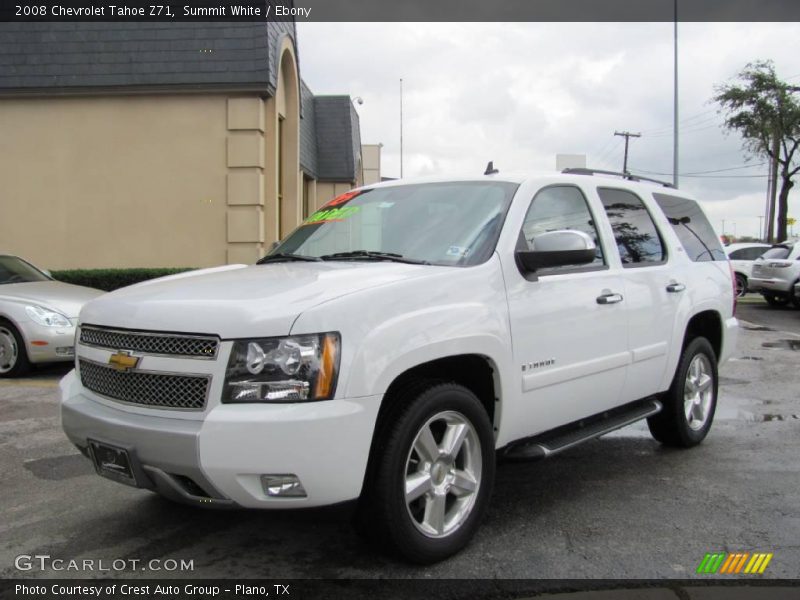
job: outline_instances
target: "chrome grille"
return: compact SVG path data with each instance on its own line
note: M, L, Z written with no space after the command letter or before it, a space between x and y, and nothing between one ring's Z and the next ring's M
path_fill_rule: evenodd
M86 345L121 350L126 350L155 355L200 358L215 358L220 340L214 337L204 336L191 336L176 334L168 334L149 332L134 332L93 327L89 326L82 326L80 332L80 342Z
M191 410L202 410L205 406L210 378L206 376L190 375L180 375L140 371L120 372L115 369L79 358L80 379L84 387L98 394L115 400L149 407Z

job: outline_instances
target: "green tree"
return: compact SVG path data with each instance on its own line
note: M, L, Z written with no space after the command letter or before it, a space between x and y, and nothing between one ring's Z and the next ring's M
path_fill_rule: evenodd
M777 209L777 239L781 241L787 239L787 222L789 193L794 184L793 179L800 170L798 147L800 143L800 104L792 93L800 91L800 87L789 85L777 77L772 61L758 61L747 65L738 75L735 82L717 86L713 100L719 104L725 116L725 128L739 132L743 139L745 151L754 157L767 157L777 161L780 186Z

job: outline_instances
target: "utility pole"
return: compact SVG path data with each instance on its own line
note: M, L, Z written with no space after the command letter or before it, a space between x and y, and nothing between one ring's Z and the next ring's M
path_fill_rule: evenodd
M762 241L766 238L764 236L763 225L763 221L764 217L762 216L758 216L759 222L759 237Z
M642 137L640 133L635 134L628 132L619 132L615 131L614 135L617 136L624 137L625 139L624 161L623 166L623 173L628 175L627 165L628 159L629 139L632 137L637 138Z

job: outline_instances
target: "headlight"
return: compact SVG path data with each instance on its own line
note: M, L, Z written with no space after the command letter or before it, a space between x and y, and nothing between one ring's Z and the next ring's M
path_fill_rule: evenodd
M282 402L295 402L331 399L334 395L339 365L340 351L340 337L338 333L308 335L235 341L228 365L222 403Z
M70 327L71 324L68 318L60 313L35 305L32 305L25 308L27 314L33 321L43 326L50 327Z

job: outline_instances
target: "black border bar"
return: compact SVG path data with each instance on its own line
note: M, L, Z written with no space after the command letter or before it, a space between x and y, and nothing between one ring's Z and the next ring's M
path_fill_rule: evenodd
M779 600L799 597L800 580L768 580L750 577L736 579L704 578L677 580L594 580L446 579L244 579L232 580L224 579L24 579L0 580L0 596L6 600L34 599L41 600L126 599L192 600L214 598L225 600L257 600L281 598L287 600L321 600L330 599L357 600L456 600L461 598L475 600L528 599L547 594L549 599L556 600L563 595L566 600L579 592L581 600L587 600L596 596L607 600L613 592L626 593L625 598L635 597L642 600L663 599L666 591L678 598L689 599L727 598L733 593L736 599ZM156 593L158 585L168 593Z
M57 0L0 0L0 22L132 21L173 22L189 20L214 21L232 21L295 20L299 22L670 22L676 20L684 22L800 22L800 2L796 0L244 0L237 2L225 0ZM246 7L238 16L233 16L233 7Z

